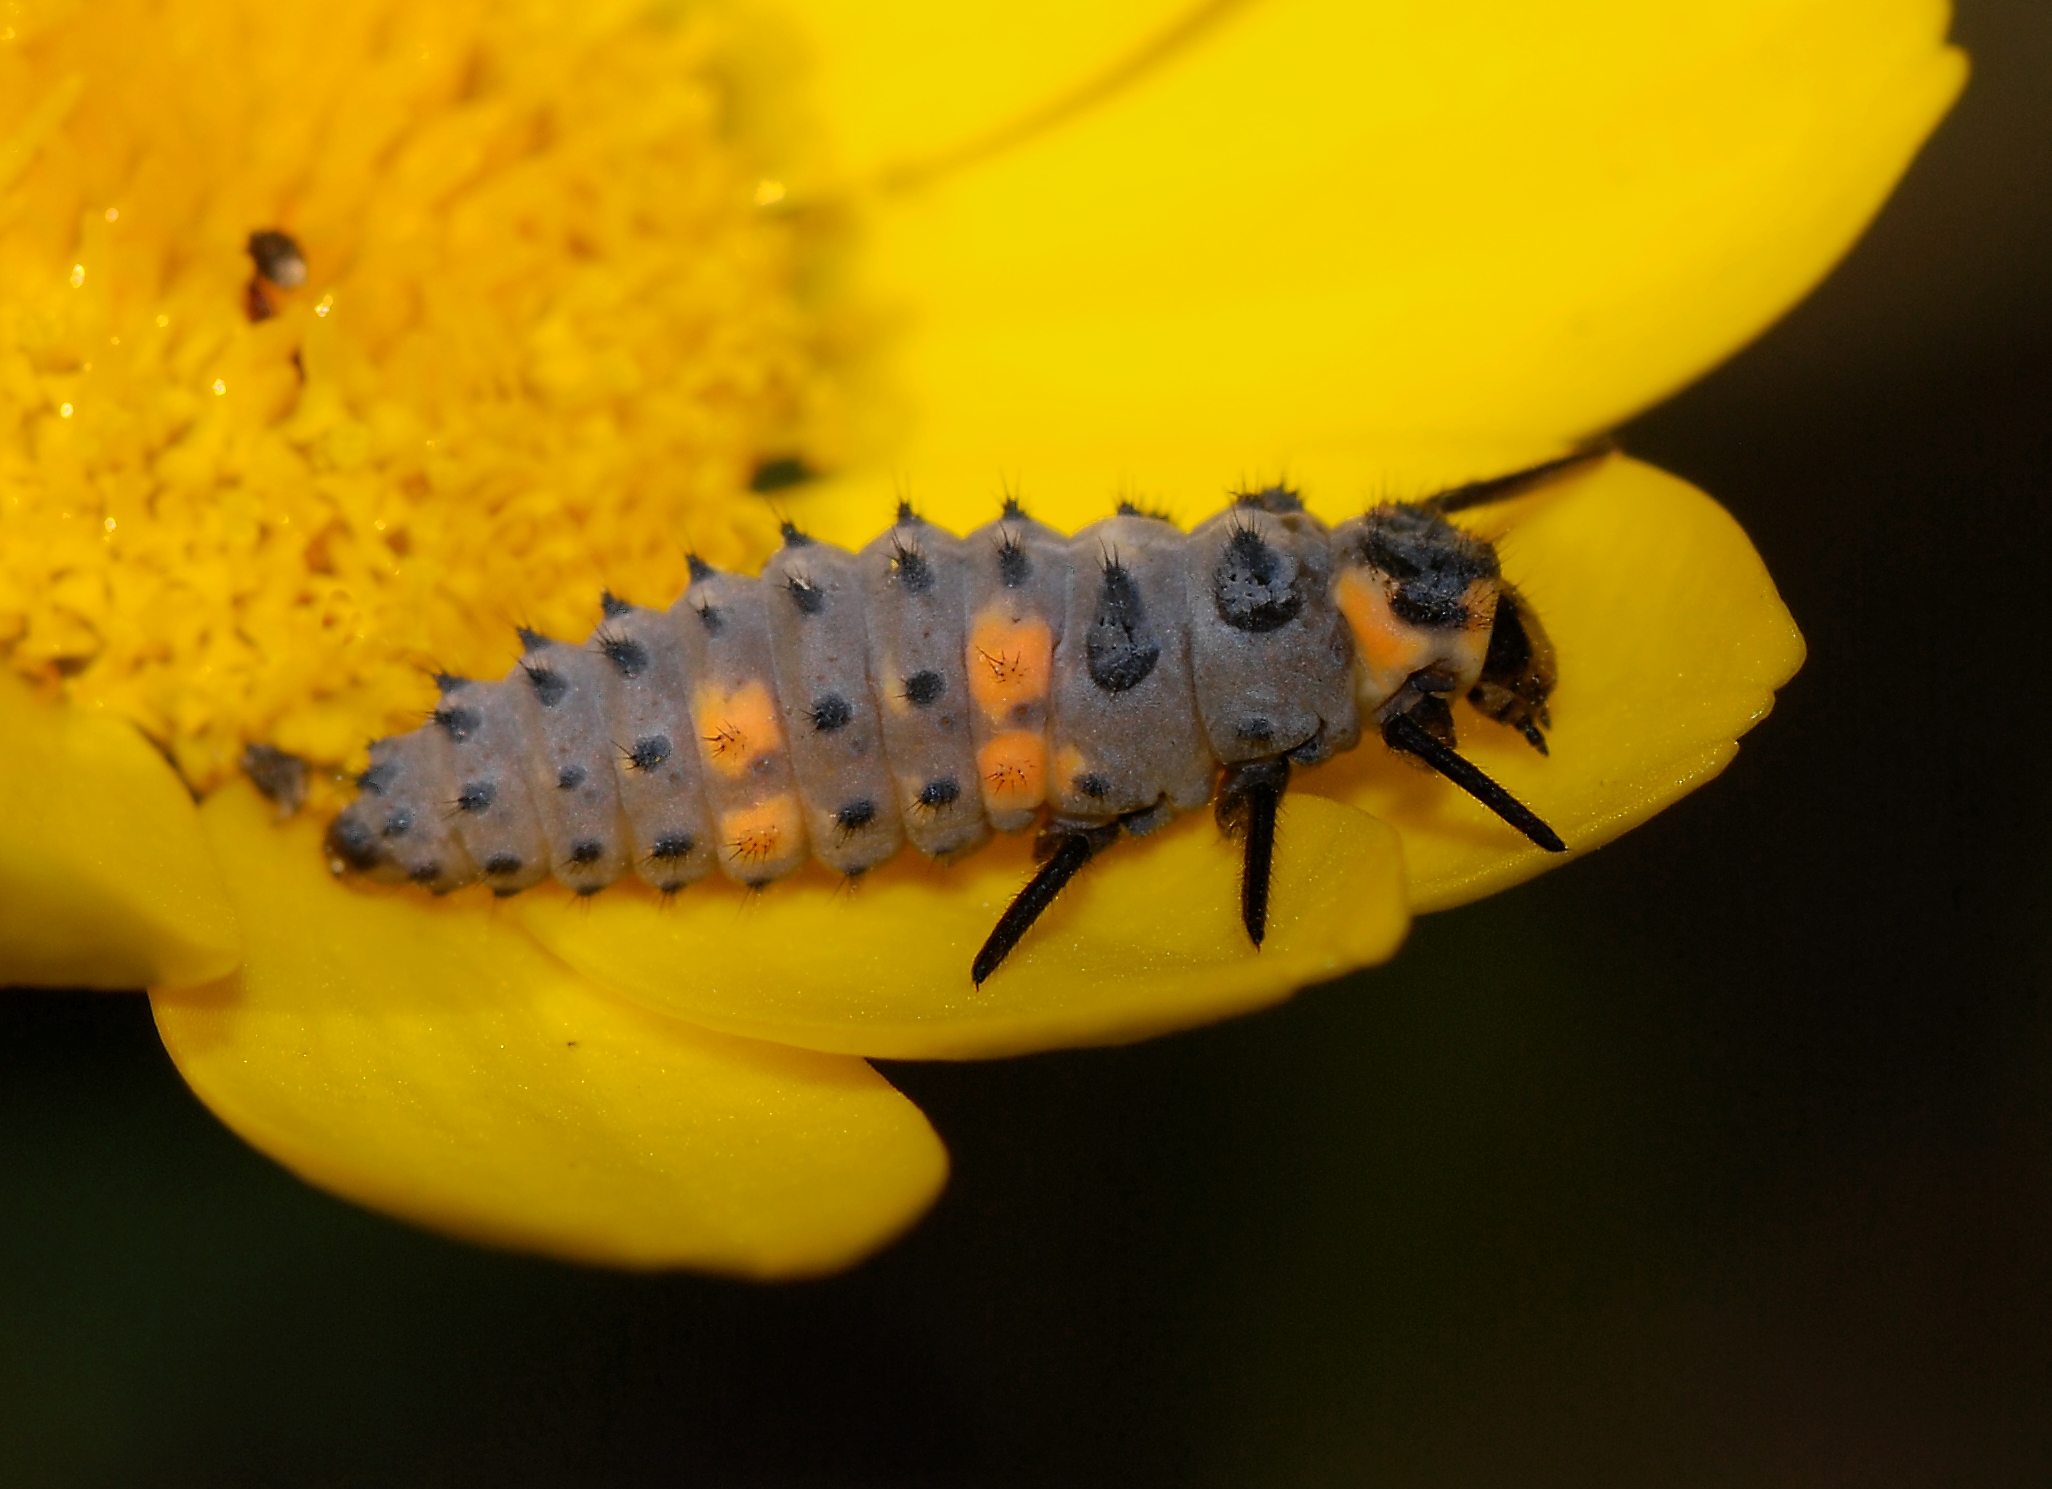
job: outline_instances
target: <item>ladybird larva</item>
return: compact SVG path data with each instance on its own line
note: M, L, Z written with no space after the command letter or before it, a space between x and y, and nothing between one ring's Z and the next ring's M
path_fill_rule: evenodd
M511 895L551 874L578 894L594 894L630 871L669 894L717 869L737 883L760 887L811 859L857 876L910 845L945 860L1038 822L1038 871L1003 915L971 968L976 983L988 977L1070 878L1121 834L1139 835L1211 802L1226 833L1244 844L1242 920L1256 945L1264 938L1276 817L1291 771L1356 747L1367 718L1389 746L1440 772L1546 851L1565 850L1548 825L1457 752L1450 700L1459 695L1545 753L1555 658L1537 617L1503 576L1494 546L1450 523L1449 513L1523 492L1608 454L1610 443L1411 503L1386 503L1329 530L1284 486L1244 494L1189 533L1131 506L1066 538L1007 501L999 518L961 539L901 506L892 527L855 554L785 526L782 546L754 577L716 571L694 558L687 592L666 611L604 598L601 626L580 646L522 630L519 664L499 683L441 676L441 701L427 725L374 743L359 797L335 819L326 838L334 869L445 892L476 881Z

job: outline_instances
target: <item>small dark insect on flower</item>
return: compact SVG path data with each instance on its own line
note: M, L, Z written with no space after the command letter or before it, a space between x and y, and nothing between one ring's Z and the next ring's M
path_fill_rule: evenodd
M758 578L719 572L694 558L688 592L667 611L607 599L603 623L582 648L523 631L521 666L498 685L447 679L434 726L377 742L362 796L338 817L328 844L337 866L443 891L482 878L499 894L516 893L549 873L586 895L632 870L667 894L717 869L755 888L813 858L850 877L884 862L906 843L943 861L973 851L997 832L1038 826L1038 871L1000 918L970 971L987 979L1076 872L1123 835L1141 835L1206 804L1243 852L1241 919L1257 946L1265 936L1278 811L1293 771L1355 748L1366 731L1451 781L1544 851L1565 851L1558 834L1456 750L1455 698L1546 752L1555 657L1537 615L1503 575L1495 547L1448 521L1450 514L1525 492L1606 456L1608 443L1517 472L1373 510L1328 530L1286 486L1250 492L1187 534L1160 515L1129 509L1065 538L1008 501L1002 517L964 539L926 523L910 507L858 554L791 527ZM400 810L412 829L388 830Z
M277 307L270 291L298 289L307 282L308 268L302 249L292 237L276 229L252 231L247 241L246 250L255 268L244 292L246 314L252 322L261 322L276 314Z

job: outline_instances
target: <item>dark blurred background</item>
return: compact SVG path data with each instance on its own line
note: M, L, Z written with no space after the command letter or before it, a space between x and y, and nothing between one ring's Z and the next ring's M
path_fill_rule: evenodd
M1630 447L1720 496L1753 534L1811 642L1810 663L1722 780L1586 863L1479 906L1423 921L1397 963L1252 1019L1139 1047L966 1067L890 1066L947 1137L957 1173L938 1209L909 1240L846 1278L787 1288L621 1277L473 1250L424 1236L308 1190L238 1143L184 1092L137 997L0 997L0 1485L916 1485L1841 1486L2017 1486L2052 1483L2052 840L2045 767L2052 732L2052 8L2038 0L1961 0L1956 34L1975 55L1976 80L1853 258L1765 341L1628 431Z

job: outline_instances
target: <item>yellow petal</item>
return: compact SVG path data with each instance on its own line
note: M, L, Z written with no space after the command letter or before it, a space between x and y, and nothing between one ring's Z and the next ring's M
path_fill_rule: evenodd
M927 1207L945 1178L946 1153L920 1113L861 1061L747 1042L682 1025L597 992L480 906L348 890L327 877L315 826L275 827L251 791L236 785L212 797L201 811L250 938L242 972L207 989L152 994L159 1028L183 1076L229 1127L313 1183L449 1234L560 1256L632 1267L690 1266L765 1277L818 1273L844 1266L893 1237Z
M893 201L876 215L866 256L877 295L906 319L897 367L912 437L890 453L891 478L936 505L967 492L986 507L1000 472L1022 476L1028 491L1105 490L1121 478L1209 501L1222 472L1286 468L1311 486L1349 494L1468 473L1479 446L1507 466L1561 439L1612 425L1731 353L1803 295L1856 238L1963 82L1964 58L1943 45L1943 0L1732 0L1710 5L1648 5L1636 0L1391 5L1350 0L1271 0L1218 9L1223 17L1091 108ZM1048 57L1073 25L1077 78L1097 75L1138 22L1171 28L1156 6L1115 7L1123 22L1080 22L1061 9L1035 44L972 53L953 43L960 7L908 0L859 8L864 37L844 72L825 46L818 59L835 126L870 152L904 138L931 99L941 154L981 126L958 100L982 86L1002 113L1024 92L1061 88ZM843 46L856 6L798 5Z
M919 864L908 852L847 894L814 870L752 898L710 883L693 887L667 907L631 889L580 902L551 888L514 900L528 928L571 966L654 1007L718 1028L814 1048L905 1058L967 1058L1135 1039L1273 1004L1307 983L1388 958L1407 928L1395 839L1387 827L1335 802L1308 798L1290 801L1281 820L1270 935L1259 953L1249 945L1238 912L1238 856L1207 817L1187 819L1147 839L1119 843L1086 869L980 989L968 975L972 958L1007 903L1033 871L1024 840L1009 840L949 869Z
M234 968L240 952L236 923L189 794L163 758L125 721L40 701L14 676L0 672L0 985L133 989L151 983L175 987L216 979Z
M1736 752L1735 740L1768 714L1775 691L1801 667L1803 642L1754 548L1738 525L1711 499L1674 477L1637 462L1612 459L1590 474L1542 494L1469 514L1463 522L1498 539L1503 568L1542 620L1559 656L1560 683L1552 702L1551 755L1542 758L1511 731L1457 708L1461 751L1551 823L1577 853L1607 842L1717 774ZM1422 913L1475 899L1565 861L1533 848L1451 785L1372 744L1302 779L1304 788L1351 803L1399 828L1410 873L1414 907Z

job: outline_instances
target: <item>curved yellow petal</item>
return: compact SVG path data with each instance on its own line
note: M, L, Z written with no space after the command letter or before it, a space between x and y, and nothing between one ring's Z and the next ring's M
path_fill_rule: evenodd
M1803 641L1754 548L1736 522L1710 498L1669 474L1633 461L1613 460L1546 493L1470 514L1461 521L1498 539L1504 570L1538 614L1559 655L1560 684L1552 702L1551 755L1542 758L1511 731L1457 708L1461 751L1551 823L1577 853L1606 843L1717 774L1736 752L1735 740L1768 714L1774 694L1803 663ZM1372 744L1303 778L1302 788L1346 801L1397 827L1402 836L1414 906L1421 913L1473 900L1565 861L1530 847L1456 788Z
M876 295L904 319L897 368L910 439L890 451L890 477L932 502L966 489L986 505L1000 472L1022 476L1029 491L1184 483L1202 472L1284 466L1307 483L1352 494L1451 474L1485 442L1508 465L1564 438L1610 426L1730 354L1798 299L1847 250L1963 83L1964 57L1945 46L1943 0L1734 0L1712 5L1647 5L1635 0L1386 5L1349 0L1249 0L1089 109L883 205L864 254ZM1064 9L1020 56L923 43L931 29L969 30L957 7L912 0L861 8L864 39L845 73L820 49L832 126L859 141L902 141L930 99L943 155L967 127L957 101L980 84L1007 110L1025 85L1059 88L1047 58L1073 25L1079 77L1101 70L1090 50L1130 44L1119 25L1079 23ZM853 6L797 5L845 46ZM1143 5L1117 8L1126 22L1175 23Z
M810 1275L843 1267L892 1238L927 1207L945 1179L946 1153L919 1112L862 1062L734 1039L660 1017L596 991L480 906L348 890L328 878L314 825L276 826L246 786L213 796L201 811L250 938L242 972L207 989L152 993L159 1029L176 1064L198 1095L236 1132L310 1181L361 1202L460 1237L629 1268L686 1266L758 1276Z
M182 986L216 979L234 968L240 953L237 925L189 794L167 763L126 721L42 701L12 674L0 673L0 985L133 989L149 984Z
M580 902L550 888L514 900L528 929L576 969L656 1008L711 1026L813 1048L904 1058L971 1058L1136 1039L1278 1002L1302 986L1391 956L1407 928L1396 840L1387 827L1335 802L1306 798L1289 802L1280 828L1271 932L1259 953L1249 945L1238 912L1238 856L1208 818L1186 819L1146 839L1119 843L1085 869L998 971L979 988L968 975L971 960L1005 905L1032 873L1025 840L1009 840L949 869L901 859L867 876L851 895L813 871L752 898L708 882L664 905L631 889Z

